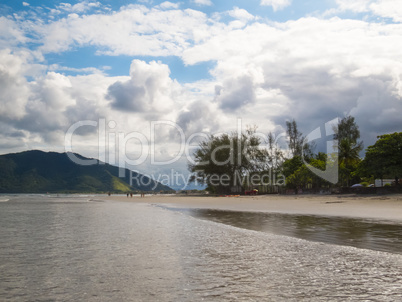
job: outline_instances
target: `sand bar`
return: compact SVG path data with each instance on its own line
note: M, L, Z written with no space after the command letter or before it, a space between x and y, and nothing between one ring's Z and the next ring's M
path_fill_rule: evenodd
M360 195L272 195L229 197L193 196L173 195L147 195L143 198L136 196L129 198L125 196L107 196L101 198L107 200L134 202L165 205L170 207L187 208L202 208L241 211L281 213L313 215L356 217L383 220L392 220L402 224L402 194L396 194L394 195L368 196Z

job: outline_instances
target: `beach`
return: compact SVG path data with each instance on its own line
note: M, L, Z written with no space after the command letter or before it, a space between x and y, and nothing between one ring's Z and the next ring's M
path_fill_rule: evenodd
M353 194L347 195L261 195L253 196L223 197L180 195L152 195L148 194L143 198L136 196L129 198L120 195L100 197L105 200L137 202L151 204L158 204L171 207L182 208L217 209L221 210L240 211L311 215L351 217L384 220L389 220L402 222L402 194L386 195L372 196L374 195L357 195Z

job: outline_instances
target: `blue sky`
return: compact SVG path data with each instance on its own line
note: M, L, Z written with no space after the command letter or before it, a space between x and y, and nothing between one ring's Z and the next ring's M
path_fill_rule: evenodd
M366 147L374 143L378 135L402 130L402 62L400 54L402 47L402 9L397 0L337 0L315 1L288 0L228 1L198 0L177 2L155 1L5 1L0 5L0 153L6 153L34 149L58 151L72 150L79 153L117 163L119 153L138 170L155 174L168 172L173 168L184 174L189 160L180 146L190 147L193 137L236 130L241 120L242 128L255 124L262 136L272 132L281 137L287 120L296 119L304 135L334 119L350 114L356 118ZM82 121L93 121L97 126L82 126L66 144L66 133ZM154 163L176 159L172 164L159 165ZM107 148L101 147L104 140Z
M201 64L191 65L184 64L180 58L175 56L134 56L126 55L114 56L97 54L98 47L85 45L79 46L70 45L69 49L62 52L51 52L45 54L45 63L49 65L56 64L77 69L93 67L101 69L105 66L109 67L104 72L109 76L128 75L130 61L135 57L147 61L158 60L170 66L171 76L181 82L186 82L209 78L209 71L214 65L214 61ZM198 4L192 1L177 2L180 9L193 9L204 13L209 16L220 13L220 20L224 22L234 21L232 17L225 13L238 7L266 22L285 22L311 16L316 16L320 17L331 9L336 10L338 6L335 0L313 1L292 0L290 5L275 9L270 5L263 5L258 1L215 1L209 5ZM75 6L83 1L53 1L46 3L42 1L14 1L6 0L0 5L3 15L15 20L17 16L34 22L40 20L45 23L50 23L67 17L73 10L66 10L67 5ZM97 5L84 11L73 11L81 15L96 14L110 14L133 4L141 5L151 8L167 2L163 1L84 1L85 4L96 3ZM372 17L371 13L362 13L346 10L336 14L347 18L359 19ZM40 39L33 39L32 44L27 46L32 50L36 49L41 43ZM69 70L63 70L64 74L72 75L80 73ZM57 10L58 14L52 14L51 10ZM382 19L382 22L391 22L391 20ZM287 1L277 1L281 3ZM31 33L27 32L27 37Z

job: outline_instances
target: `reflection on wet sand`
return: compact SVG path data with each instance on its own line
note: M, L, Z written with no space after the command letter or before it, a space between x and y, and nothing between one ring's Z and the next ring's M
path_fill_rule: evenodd
M187 209L182 211L188 212L191 216L246 229L271 233L299 238L312 241L324 242L332 244L352 246L365 249L384 251L392 253L402 254L402 225L352 218L338 217L328 217L309 215L295 215L274 213L246 212L229 211L205 209Z

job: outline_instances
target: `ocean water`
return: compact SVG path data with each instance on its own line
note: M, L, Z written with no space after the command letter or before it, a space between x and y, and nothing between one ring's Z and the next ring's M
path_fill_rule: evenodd
M352 246L360 248L402 254L402 221L379 220L345 217L289 214L275 213L251 212L245 212L205 209L178 209L195 217L247 229L271 233L320 242L332 244Z
M176 211L151 205L126 202L100 202L91 196L0 196L0 301L339 301L402 301L402 254L307 240L257 230L196 216L184 211ZM394 240L394 245L401 244Z

